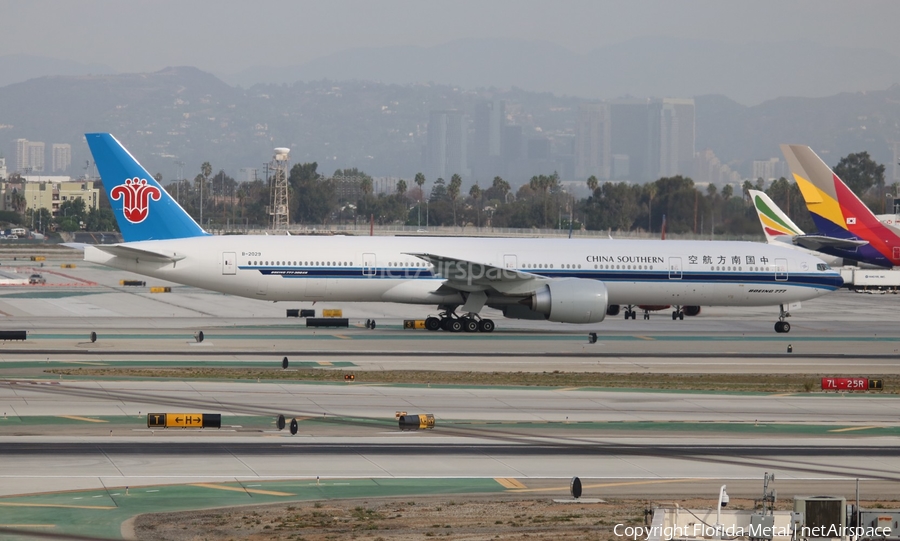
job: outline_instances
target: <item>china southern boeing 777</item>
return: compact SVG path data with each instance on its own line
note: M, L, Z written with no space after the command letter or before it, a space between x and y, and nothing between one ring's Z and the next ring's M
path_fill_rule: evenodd
M273 301L390 302L438 306L441 315L425 320L428 330L491 332L495 323L479 315L485 306L501 310L506 317L572 323L596 323L623 305L674 305L673 319L684 306L780 306L776 332L790 331L785 305L811 299L841 287L841 277L818 258L789 249L751 242L586 240L417 237L210 236L166 192L112 135L104 133L85 134L125 241L114 245L86 246L84 260L178 283L250 298Z

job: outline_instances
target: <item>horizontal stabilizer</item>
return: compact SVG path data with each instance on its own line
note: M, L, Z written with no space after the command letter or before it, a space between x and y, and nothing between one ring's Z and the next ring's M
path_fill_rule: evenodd
M820 235L814 235L799 235L792 238L793 244L799 246L815 251L819 251L823 248L833 248L845 250L853 250L862 246L869 245L868 241L856 239L846 239Z
M173 263L185 258L185 256L173 253L171 254L164 254L160 253L119 244L117 245L98 245L92 246L96 249L114 256L129 259L134 259L140 261L154 262Z

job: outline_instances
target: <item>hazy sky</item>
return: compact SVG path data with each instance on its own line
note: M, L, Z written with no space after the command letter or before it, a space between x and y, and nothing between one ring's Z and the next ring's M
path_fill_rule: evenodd
M461 38L504 37L545 40L579 52L641 36L687 37L737 42L781 41L802 38L825 44L876 48L900 55L900 2L893 0L755 0L748 2L721 0L623 0L619 1L459 0L436 2L417 0L325 0L314 2L291 0L136 0L0 0L0 55L26 54L104 64L123 72L155 71L167 66L188 65L216 73L232 73L251 66L294 65L344 49L369 46L408 45L430 46Z

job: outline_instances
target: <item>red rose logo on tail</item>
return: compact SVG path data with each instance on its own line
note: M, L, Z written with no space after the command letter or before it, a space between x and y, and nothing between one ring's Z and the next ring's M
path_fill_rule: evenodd
M123 199L123 213L126 219L132 223L139 223L147 218L149 210L149 201L151 198L155 201L159 200L161 196L159 188L149 185L146 179L140 179L136 177L132 179L126 179L125 183L114 187L110 193L113 200Z

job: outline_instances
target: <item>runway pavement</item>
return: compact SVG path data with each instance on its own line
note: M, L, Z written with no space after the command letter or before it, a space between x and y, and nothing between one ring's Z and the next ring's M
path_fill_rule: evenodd
M63 382L56 385L10 384L0 386L0 403L6 416L0 421L0 453L3 465L0 475L12 482L2 484L4 494L180 483L326 478L482 478L561 479L577 475L599 482L680 479L751 479L776 470L781 477L805 481L861 478L878 481L894 490L900 478L900 453L895 444L900 431L900 398L882 396L796 395L626 392L568 389L441 388L394 386L189 382ZM224 425L221 430L147 429L147 412L221 413ZM437 428L427 431L399 431L394 413L434 413ZM296 436L273 426L277 413L300 419Z
M867 375L900 373L900 332L896 323L898 296L841 292L808 302L791 317L792 332L781 336L772 330L777 308L704 308L700 316L673 322L666 311L634 322L617 316L587 327L496 318L498 331L489 335L402 330L402 320L428 316L431 308L378 304L317 304L314 309L339 308L352 321L349 329L305 329L302 320L285 317L285 310L309 305L259 302L158 282L135 288L118 285L121 279L143 279L127 273L86 265L74 258L36 268L48 278L48 285L0 288L0 328L28 330L27 341L0 343L0 524L9 522L4 503L45 501L10 496L61 491L53 505L73 505L85 497L117 500L124 486L164 492L185 489L185 483L312 484L317 476L329 486L355 486L365 480L403 480L408 494L421 479L429 491L503 491L513 494L561 495L570 476L579 475L601 497L697 495L711 492L725 479L755 498L764 471L772 471L797 491L848 494L859 477L872 495L895 496L900 478L900 399L890 396L791 395L625 391L585 388L541 389L458 386L89 380L42 376L40 363L101 366L138 362L277 366L286 355L293 364L343 370L425 369L487 371L579 371L657 373L733 373ZM149 430L144 416L150 411L221 413L221 430ZM433 431L400 432L393 417L396 411L434 414L438 424ZM296 436L273 426L278 413L300 420ZM34 271L34 263L2 261L4 272L26 275ZM150 285L171 285L172 293L150 294ZM589 330L599 333L596 345L586 341ZM363 327L366 318L378 321L374 331ZM193 336L201 329L206 335L201 344ZM104 490L88 496L73 490Z

